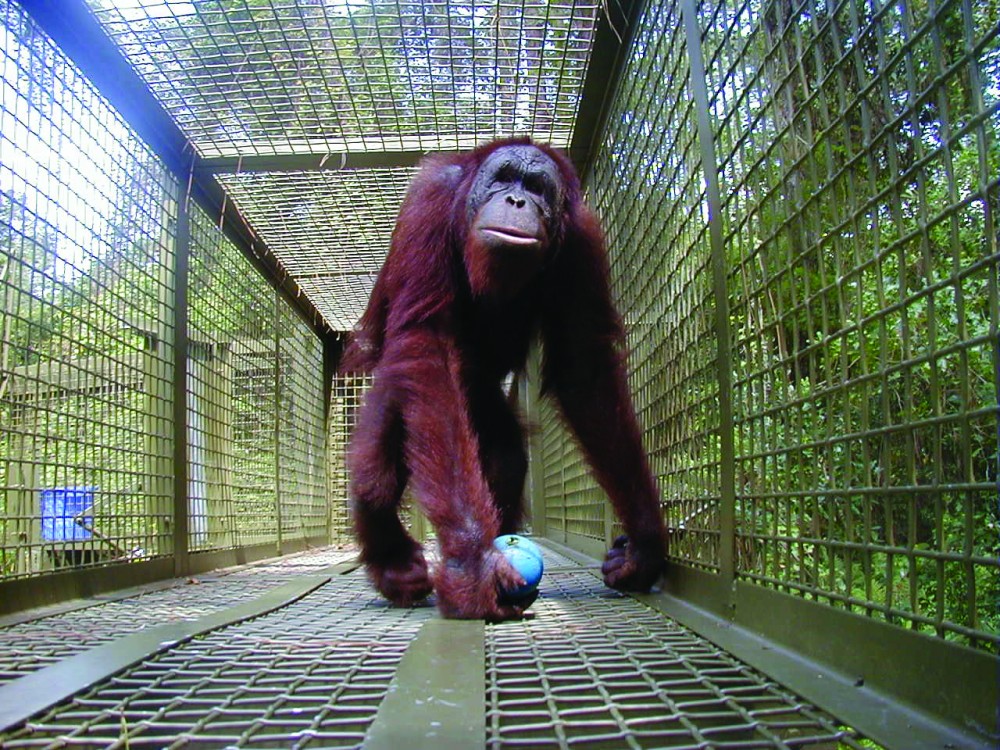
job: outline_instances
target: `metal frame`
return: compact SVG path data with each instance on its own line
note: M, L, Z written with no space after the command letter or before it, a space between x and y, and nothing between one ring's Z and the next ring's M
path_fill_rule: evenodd
M629 51L636 26L647 0L617 0L605 4L603 13L596 29L591 61L584 84L572 142L567 152L582 176L589 173L594 156L602 146L601 139L604 133L606 118Z
M182 184L188 185L188 195L211 216L221 217L220 226L255 268L277 289L288 304L299 312L321 337L330 333L320 313L283 268L261 239L256 236L213 178L213 172L201 168L201 159L189 146L183 134L100 27L82 0L17 0L61 50L75 62L83 72L161 158Z
M728 271L724 245L722 219L722 202L716 148L711 121L708 88L696 0L684 0L681 5L690 67L690 78L698 119L698 138L701 148L701 163L705 181L711 256L711 268L714 299L714 320L718 367L718 393L720 460L719 492L721 496L719 535L724 542L719 547L719 573L723 587L730 591L735 577L735 519L736 507L735 472L735 452L731 368L725 365L732 361L729 321L730 317L727 283Z
M189 406L187 373L189 353L188 306L189 275L191 244L191 222L189 197L179 191L176 197L178 209L177 228L174 251L174 298L171 307L174 315L173 422L173 462L174 488L173 537L174 541L173 554L175 575L185 575L189 569L189 499L188 410Z

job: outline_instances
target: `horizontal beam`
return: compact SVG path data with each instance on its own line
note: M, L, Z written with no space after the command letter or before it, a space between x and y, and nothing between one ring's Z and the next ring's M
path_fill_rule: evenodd
M113 357L99 356L86 357L69 362L62 360L47 361L12 368L4 374L10 376L10 387L8 391L8 398L15 400L44 399L60 393L87 394L122 388L135 388L142 384L145 373L145 362L143 353L130 353Z
M301 154L280 154L256 156L206 158L199 160L197 170L218 174L233 174L251 172L337 171L359 169L382 169L411 168L417 166L428 152L418 151L348 152L320 154L313 153Z
M498 137L491 133L467 135L439 135L397 136L386 134L376 137L360 137L347 140L313 139L300 139L281 143L281 150L262 154L258 150L267 150L268 144L254 144L259 153L241 155L237 153L204 157L198 160L198 169L213 173L224 173L396 168L416 167L427 154L454 153L469 151ZM570 139L569 131L548 132L545 138L533 136L538 142L548 142L558 148L567 149ZM528 132L517 135L532 135Z

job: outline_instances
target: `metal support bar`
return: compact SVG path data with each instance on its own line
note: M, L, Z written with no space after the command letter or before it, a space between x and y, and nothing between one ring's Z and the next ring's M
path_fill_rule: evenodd
M285 520L283 516L283 497L282 433L282 390L281 303L279 295L275 295L273 307L273 342L274 348L272 357L273 373L273 402L274 406L273 425L274 465L274 508L276 523L276 550L278 555L284 554L283 545Z
M480 621L431 620L424 625L405 653L395 677L366 736L363 746L364 750L397 750L403 747L414 750L463 750L482 747L486 734L485 711L485 664L484 623Z
M191 236L190 215L190 204L186 191L188 183L179 180L176 198L177 204L177 220L172 257L173 261L173 285L174 293L171 308L173 319L173 391L172 395L173 457L173 545L174 575L179 576L187 575L189 571L189 508L188 487L189 475L188 452L188 350L189 346L188 325L188 301Z
M380 151L322 154L276 154L259 156L215 157L200 159L197 169L199 173L216 174L233 174L245 172L276 172L333 171L364 169L385 169L415 167L428 153L422 150L406 151Z
M334 382L344 346L344 340L341 335L330 332L322 337L322 395L323 455L327 469L324 473L326 486L326 496L328 500L325 518L326 543L332 543L334 539L333 520L330 505L333 495L332 472L329 466L329 458L331 451L331 435L332 401Z
M530 429L527 436L528 464L525 493L527 498L533 536L541 537L546 535L545 501L541 435L539 430ZM540 423L541 418L539 401L541 397L541 348L536 344L530 351L524 373L518 385L518 395L522 409L528 424L535 425Z
M275 558L275 541L225 549L191 551L189 557L189 575L196 575L206 572ZM286 539L282 555L288 555L313 549L327 543L322 536Z
M735 457L732 397L732 364L729 303L726 262L721 211L721 191L715 141L711 118L706 72L695 0L683 0L682 7L690 69L690 86L698 118L698 136L701 148L701 160L705 178L709 217L709 232L713 280L714 318L717 351L716 370L719 389L720 489L721 498L719 556L720 574L727 591L735 578Z
M0 581L0 628L10 624L5 618L9 615L19 615L30 609L54 606L70 600L76 600L100 595L106 592L128 587L147 584L173 576L173 559L158 558L152 560L131 562L127 564L76 569L48 573L43 577L25 577ZM38 612L31 612L30 617L36 616Z

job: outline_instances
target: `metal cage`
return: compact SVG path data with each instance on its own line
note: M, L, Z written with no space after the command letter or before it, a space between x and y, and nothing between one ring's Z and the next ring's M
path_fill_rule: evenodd
M471 732L492 747L838 747L995 744L1000 594L1000 21L997 2L594 0L336 0L0 0L0 616L0 682L30 687L65 661L134 636L134 659L31 724L0 733L4 746L80 741L156 745L182 726L181 743L375 745L392 709L390 681L420 672L402 656L450 639L471 645L482 717ZM629 600L605 595L588 567L619 531L612 512L553 406L537 393L537 356L517 391L533 430L528 488L532 533L548 541L553 590L524 629L429 627L429 611L391 612L368 600L359 574L349 579L350 516L345 451L367 379L335 371L345 338L360 316L388 247L396 213L421 157L519 133L555 144L573 159L607 235L614 294L627 327L631 389L668 523L670 570L663 593ZM224 574L202 609L176 591L188 644L163 654L140 638L155 622L100 606L25 623L21 610L109 592L276 557L283 560ZM208 714L216 663L234 669L230 705ZM339 681L341 693L318 698L310 663L336 663L315 680ZM236 607L254 569L262 574L253 608ZM318 607L341 618L326 644ZM269 676L280 682L281 700L265 701ZM406 517L420 538L430 534L417 512ZM285 622L292 642L267 640ZM136 602L161 601L146 588Z

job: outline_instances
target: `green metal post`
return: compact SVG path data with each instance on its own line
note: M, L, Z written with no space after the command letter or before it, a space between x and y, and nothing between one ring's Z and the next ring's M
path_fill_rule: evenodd
M323 461L326 492L326 531L327 543L332 543L334 534L331 504L333 500L331 471L332 467L330 459L331 445L332 398L335 378L343 348L343 342L338 334L328 333L321 337L323 352L322 395L323 432L324 436L323 445Z
M695 0L683 0L682 6L690 68L690 85L698 118L698 131L709 212L709 231L715 314L714 319L717 349L717 376L719 387L720 487L721 500L719 554L720 574L730 596L735 575L735 459L732 399L732 362L726 263L721 212L721 193L716 148L710 112L706 72Z
M173 460L174 467L173 508L173 551L175 576L187 575L190 567L189 552L188 461L188 391L187 382L188 342L189 267L191 243L190 216L190 182L178 182L177 200L178 204L177 224L174 244L173 351L174 355L173 378Z
M546 515L544 485L544 468L542 463L541 434L539 429L530 429L528 433L528 472L525 490L530 514L532 534L541 537L546 535ZM538 425L540 417L539 401L541 386L540 350L536 345L532 350L527 363L524 376L519 384L519 396L528 424L533 426Z
M273 314L274 347L273 354L273 384L274 426L273 438L274 444L274 497L277 535L276 550L278 555L283 554L283 535L282 492L281 419L281 299L276 292L274 296Z

